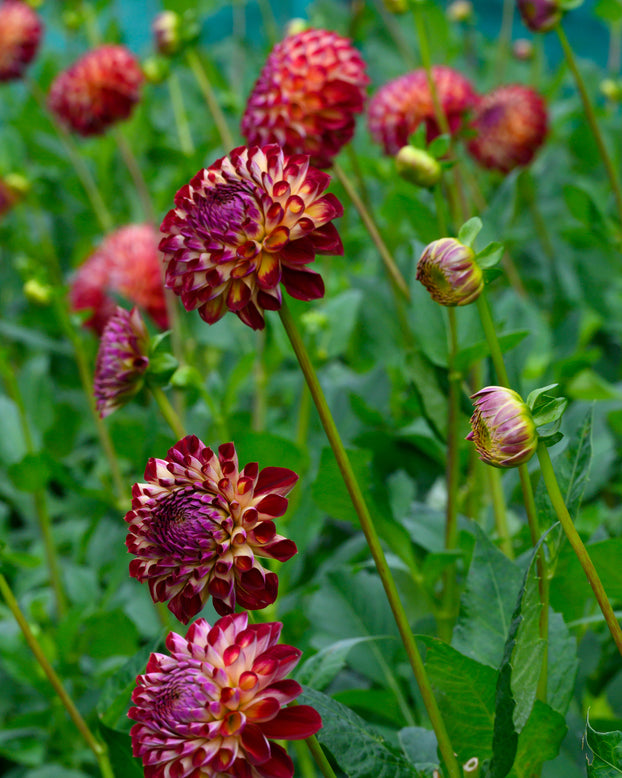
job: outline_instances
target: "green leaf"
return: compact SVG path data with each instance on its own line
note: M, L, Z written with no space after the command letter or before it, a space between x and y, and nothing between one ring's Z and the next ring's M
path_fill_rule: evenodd
M472 247L475 239L481 230L483 226L481 219L478 217L473 217L463 224L460 229L457 237L458 241L467 246Z
M19 764L30 766L37 766L42 764L45 759L47 742L49 735L44 728L30 727L9 728L5 725L0 732L0 756L4 757Z
M453 633L452 644L458 651L484 664L497 668L501 661L521 581L521 575L517 566L495 547L484 532L474 523L476 542L465 586L461 599L459 617Z
M492 242L479 252L476 255L475 260L482 270L486 270L495 267L500 261L505 250L505 246L498 242Z
M497 671L462 654L439 639L418 635L417 640L425 643L427 648L425 666L431 682L437 693L438 702L446 724L452 745L458 756L458 760L462 763L475 756L482 760L489 758L493 752L491 746L495 708L495 690L497 679Z
M436 137L429 145L427 149L428 153L437 159L439 159L445 156L449 150L451 139L451 135L445 134Z
M52 469L47 452L42 451L40 452L26 454L20 462L17 462L9 466L8 471L9 476L15 487L21 491L30 492L40 491L44 489L50 478Z
M346 665L347 656L353 646L366 641L385 639L389 636L379 636L357 637L338 641L322 649L316 654L310 657L296 670L295 677L298 682L320 691L324 690L335 678Z
M445 393L441 387L437 373L437 369L422 351L414 351L406 355L404 375L412 382L419 399L426 419L435 430L445 439L447 432L447 401Z
M144 774L142 763L140 759L133 757L132 752L131 739L129 733L122 732L109 728L100 721L100 731L102 736L108 747L109 756L114 775L126 778L143 778Z
M435 770L440 770L440 765L437 750L437 740L434 732L419 726L414 726L401 729L398 734L399 741L406 755L411 763L419 770L431 774Z
M466 372L470 367L490 354L490 350L487 341L482 340L477 342L459 350L456 356L455 363L455 369L461 372ZM498 339L502 353L509 351L523 341L529 334L529 330L519 330L500 335Z
M577 653L577 641L560 614L549 608L548 631L549 644L548 649L547 702L553 710L563 715L567 713L573 693L575 680L579 665Z
M587 758L587 778L620 778L622 774L622 732L618 731L606 732L598 732L591 727L588 714L586 723L585 738L586 744L592 753L592 759Z
M622 21L622 2L619 0L598 0L594 8L594 13L604 21L610 24L614 24Z
M514 765L510 773L511 778L530 778L540 774L542 763L555 758L559 752L560 747L567 730L564 717L547 705L537 699L530 716L519 736L518 743Z
M323 747L329 751L339 766L349 778L423 778L414 766L396 749L387 742L380 734L353 711L320 692L305 687L299 702L310 705L318 711L322 718L323 726L317 734L318 739Z

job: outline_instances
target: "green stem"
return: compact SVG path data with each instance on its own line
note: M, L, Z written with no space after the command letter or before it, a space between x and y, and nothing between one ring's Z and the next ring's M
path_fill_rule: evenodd
M187 156L194 154L195 149L188 121L183 99L183 95L180 86L177 74L172 72L168 80L168 85L171 102L181 150Z
M313 735L305 740L309 750L312 755L324 778L337 778L316 736Z
M437 739L440 751L451 778L460 778L461 772L443 720L432 690L430 682L412 632L394 580L387 562L376 530L319 382L302 339L285 300L279 312L283 324L304 375L345 484L357 514L392 611L425 706Z
M588 92L576 62L572 49L560 23L557 23L556 29L567 63L572 73L583 104L585 115L595 140L614 194L619 220L622 226L622 192L616 171L602 136Z
M499 537L501 550L510 559L514 559L514 553L508 526L507 521L506 509L501 480L501 475L499 471L494 468L490 467L486 469L489 482L489 488L492 499L496 531Z
M296 740L298 741L293 741L293 746L295 750L301 778L316 778L317 774L315 768L314 760L305 741Z
M52 523L45 491L42 489L38 489L33 492L33 500L41 534L49 577L54 594L57 615L62 618L67 613L67 603L60 573L60 569L52 532ZM0 353L0 370L9 396L16 404L27 452L31 455L35 454L35 448L28 418L19 386L12 368L7 362L4 353Z
M381 236L374 220L349 178L338 163L334 161L333 166L334 172L360 216L369 234L381 257L392 282L406 300L410 302L410 293L408 285L404 279L393 257Z
M311 396L307 385L303 383L300 399L297 427L296 440L297 444L300 448L304 448L307 443L308 431L310 419L311 401Z
M586 575L618 650L622 653L622 631L604 589L592 560L575 527L565 504L564 499L559 487L546 445L541 441L537 450L542 476L554 509L565 533Z
M252 413L252 430L255 432L262 432L265 428L267 409L267 377L265 365L265 356L266 334L266 330L259 330L256 334L257 347L256 352L256 356L253 368L254 382L254 389Z
M162 415L176 437L178 441L185 437L186 433L182 422L162 388L156 385L149 385L149 389Z
M121 130L117 127L112 127L112 133L120 152L122 158L127 168L136 189L141 205L145 219L151 223L155 223L155 215L151 198L147 185L137 160L133 152L129 143Z
M512 35L513 19L515 0L503 0L502 21L498 41L498 45L496 67L496 75L499 82L503 81L503 75L505 71L508 56L510 51Z
M431 58L427 33L422 6L420 0L413 0L412 6L414 13L415 23L421 59L426 75L428 86L432 100L436 120L442 134L446 135L450 135L450 129L447 117L442 107L436 86L433 76Z
M71 135L52 113L48 111L45 96L36 82L27 80L32 96L40 107L43 113L45 113L54 127L65 149L69 159L87 195L100 226L105 233L113 229L113 220L92 175Z
M84 720L43 651L32 631L4 575L0 574L0 591L21 630L27 643L75 725L96 757L103 778L115 778L109 759L106 747L93 734Z
M221 109L202 63L196 51L190 48L186 53L186 60L193 73L207 104L220 136L223 145L226 151L230 150L235 146L235 142L227 124L225 117Z

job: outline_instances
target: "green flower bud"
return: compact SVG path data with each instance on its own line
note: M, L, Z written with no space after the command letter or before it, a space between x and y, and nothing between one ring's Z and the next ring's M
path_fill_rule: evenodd
M157 15L152 25L152 32L156 49L158 53L164 56L170 56L179 51L181 44L181 37L180 33L181 23L181 19L178 14L173 11L169 10L161 12Z
M148 82L157 85L163 83L168 77L170 73L170 65L168 59L160 56L153 56L145 59L141 66L144 76Z
M465 22L471 19L473 15L473 4L468 0L454 0L447 8L447 17L450 21L458 23Z
M473 249L454 238L443 238L428 244L418 261L416 277L425 287L436 302L449 307L465 305L475 301L484 287L483 273L476 261Z
M427 188L432 188L440 179L442 172L441 166L437 160L426 151L412 146L405 146L400 149L395 158L396 168L398 173L401 177L417 186Z
M42 306L46 306L52 301L52 289L49 285L41 283L41 282L35 279L29 279L24 285L23 289L25 297L32 303Z

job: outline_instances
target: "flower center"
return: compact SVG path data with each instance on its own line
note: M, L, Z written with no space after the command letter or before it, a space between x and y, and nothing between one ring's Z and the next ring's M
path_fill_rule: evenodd
M200 224L208 233L219 233L224 236L233 229L242 225L250 218L255 218L259 214L254 195L251 189L242 183L231 183L217 184L203 193L198 204L198 210L197 217Z
M171 553L195 556L203 559L210 553L221 554L228 548L230 541L230 534L233 527L233 519L223 508L213 504L214 496L206 492L197 491L194 485L172 492L156 503L152 515L152 532L156 542Z

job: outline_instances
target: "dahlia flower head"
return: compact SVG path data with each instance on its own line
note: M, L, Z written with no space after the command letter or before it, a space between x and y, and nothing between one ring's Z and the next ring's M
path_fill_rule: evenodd
M149 336L139 311L135 306L130 312L118 306L115 312L108 320L103 331L96 360L94 380L94 393L97 411L103 419L115 410L127 403L140 389L143 383L145 372L149 364L148 356Z
M348 39L326 30L308 29L288 37L276 45L269 56L248 100L241 124L241 131L249 145L279 144L289 154L309 154L313 165L320 168L330 167L334 158L353 135L355 127L355 115L363 112L366 86L369 82L364 61Z
M77 270L71 283L69 292L70 304L73 310L92 309L92 316L84 323L101 335L106 323L117 307L114 296L121 296L148 313L159 328L166 329L168 325L157 233L151 224L136 224L120 228L107 236L100 245Z
M402 147L407 145L409 137L424 121L426 128L427 143L431 142L441 131L436 120L434 105L428 82L426 71L422 68L401 76L387 83L378 90L370 101L367 114L369 131L375 141L382 145L387 155L395 155ZM451 134L455 134L460 128L465 113L471 109L477 101L476 95L468 79L458 72L449 67L440 65L432 67L432 75L439 101L446 116Z
M101 135L110 125L129 117L140 96L140 90L144 77L139 63L128 49L120 45L102 45L90 51L57 76L52 84L48 97L48 108L62 123L82 136Z
M185 437L169 450L166 460L150 458L145 469L145 483L135 484L132 491L132 508L125 518L129 525L126 546L135 557L130 564L130 575L142 582L147 582L154 602L168 602L168 607L181 622L186 623L201 610L211 595L216 612L222 615L231 613L237 604L246 609L260 609L274 602L278 589L277 575L262 568L256 557L273 558L285 562L297 552L295 543L277 534L273 519L284 514L288 503L286 497L299 478L293 471L278 467L268 467L259 471L257 463L250 463L240 470L234 443L220 445L217 455L194 435Z
M538 444L538 435L531 412L518 393L508 388L499 386L489 386L472 395L475 410L470 420L472 428L466 439L474 442L480 459L487 464L500 468L516 467L527 462L536 451Z
M43 25L38 15L31 7L21 0L3 0L0 5L0 82L4 82L19 79L24 73L27 67L36 55L43 31Z
M473 249L454 238L442 238L427 245L417 263L416 279L423 284L434 301L442 305L450 307L466 305L477 300L484 287L483 271L476 261Z
M471 128L476 135L467 143L467 150L482 167L507 173L517 167L528 165L545 141L548 128L547 108L543 99L534 89L518 84L512 84L499 87L481 98L472 117Z
M324 286L321 276L305 267L319 254L343 254L343 246L332 220L344 213L341 204L332 194L323 194L331 178L310 165L307 155L287 155L276 143L262 147L240 147L200 172L175 195L175 208L166 215L160 228L164 236L159 244L166 263L165 285L179 295L186 310L196 309L207 323L215 323L230 309L253 330L265 327L263 310L278 310L282 305L281 282L290 295L303 301L323 297Z
M299 696L302 690L298 682L284 678L298 663L301 653L296 647L277 643L283 625L277 622L249 625L246 612L222 617L212 626L203 618L197 619L190 627L185 638L174 632L169 633L165 644L171 655L152 652L144 674L138 676L128 717L137 722L131 729L133 755L142 759L146 777L158 778L293 778L293 763L285 750L270 739L287 740L304 739L316 733L322 726L321 716L308 705L285 706Z

